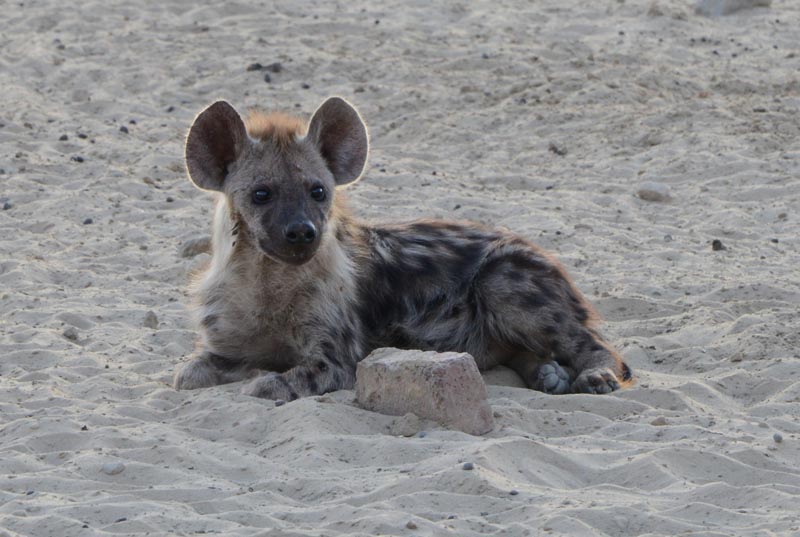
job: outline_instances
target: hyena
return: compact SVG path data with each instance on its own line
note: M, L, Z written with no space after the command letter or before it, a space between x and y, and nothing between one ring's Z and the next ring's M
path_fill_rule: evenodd
M471 353L481 370L504 364L515 370L530 388L553 394L572 392L604 394L618 389L631 378L631 371L596 329L596 315L556 259L512 232L460 221L422 220L399 224L371 225L354 218L346 209L339 187L358 181L364 170L369 146L366 126L355 108L339 97L327 99L307 123L287 115L254 112L244 121L228 102L217 101L198 115L188 134L185 157L189 176L198 188L219 193L213 223L212 260L192 286L201 338L197 355L175 374L174 387L188 390L248 379L242 393L264 398L288 400L353 387L357 363L378 346Z

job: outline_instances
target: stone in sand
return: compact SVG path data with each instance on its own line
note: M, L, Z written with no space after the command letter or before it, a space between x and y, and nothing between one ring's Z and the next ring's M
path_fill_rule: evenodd
M357 366L356 392L359 403L367 409L390 415L402 415L412 413L423 418L435 420L446 427L477 435L488 433L493 429L493 415L487 400L487 393L485 385L472 356L466 353L441 353L382 348L374 351Z
M666 184L654 182L643 182L637 190L637 196L645 201L660 202L669 201L672 197L670 189Z
M727 15L741 10L759 7L769 7L773 0L697 0L695 11L699 14L709 16L718 16Z

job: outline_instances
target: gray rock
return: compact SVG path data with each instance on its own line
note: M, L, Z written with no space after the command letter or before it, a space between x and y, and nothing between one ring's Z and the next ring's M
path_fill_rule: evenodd
M783 437L781 433L777 432L773 434L773 439L775 443L782 443L783 441Z
M194 257L202 253L207 253L211 251L211 238L207 236L187 240L180 246L180 256L186 258Z
M366 409L386 414L400 416L412 413L422 418L434 420L448 428L460 430L473 435L480 435L490 432L494 425L492 411L487 401L487 393L485 385L472 356L466 353L439 353L382 348L374 351L358 365L356 377L356 393L359 403Z
M148 311L143 321L143 326L147 328L156 329L158 328L158 323L159 323L158 319L156 315L153 311Z
M643 182L637 190L637 196L645 201L660 202L669 201L672 197L670 189L666 184L654 182Z
M772 0L698 0L695 9L696 13L710 17L726 15L742 10L758 7L767 7L771 6Z
M106 463L100 468L102 472L108 475L116 475L122 473L125 469L125 465L120 462L112 462Z
M70 326L65 328L63 332L63 336L67 339L73 341L77 341L79 334L78 330L74 326Z

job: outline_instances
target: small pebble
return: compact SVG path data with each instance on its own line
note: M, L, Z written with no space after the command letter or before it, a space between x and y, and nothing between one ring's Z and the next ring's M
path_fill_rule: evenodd
M84 425L81 427L81 431L88 431L88 426Z
M104 463L100 471L108 475L116 475L122 473L125 469L125 465L120 462L113 462L109 463Z
M84 162L85 159L81 156L77 155L76 156L72 156L71 159L73 161L80 163Z
M78 331L75 327L71 326L69 326L62 333L65 338L72 341L76 341L78 339L79 335Z
M253 71L257 71L263 69L263 65L257 62L251 64L247 66L246 71L250 72Z
M166 108L166 112L168 112L169 113L174 111L175 109L175 107L171 105Z
M423 431L420 431L417 435L417 437L421 438L425 438L427 436L427 432Z
M144 318L143 325L145 327L153 329L157 329L158 325L158 319L156 315L153 311L148 311Z
M59 137L59 141L67 141L68 139L68 135L64 134L63 134Z
M548 150L556 155L563 156L567 155L568 151L564 146L560 144L556 144L555 142L550 142L548 146Z
M513 489L508 493L513 496L520 494L519 493L516 489Z
M417 529L417 525L412 521L408 521L406 525L406 528L412 530L413 530Z
M89 138L87 137L89 136L84 133L78 133L77 135L79 139L84 139Z
M13 209L13 203L10 201L7 201L3 202L3 210L10 210L12 207Z
M463 464L462 469L467 471L475 469L474 468L474 466L472 462L467 462Z
M781 433L776 432L776 433L773 434L773 439L775 443L782 443L783 441L783 437Z
M302 89L310 89L310 85L306 83L304 83L301 85Z
M776 244L779 243L779 239L775 238L773 238L769 240L771 241L771 242Z
M279 407L285 405L286 401L279 399L274 401L274 403L276 407Z
M720 251L725 250L727 249L719 239L714 239L712 242L712 250L715 251Z
M174 202L174 198L170 196L166 197L166 203L170 203Z
M480 516L488 516L489 514L489 512L483 511L481 513L480 511Z
M672 196L669 188L666 184L655 182L643 182L637 190L637 196L645 201L658 202L662 202L669 201Z
M93 223L93 219L91 218L85 218L82 223L84 224L82 225L89 225Z
M265 71L266 70L272 73L280 73L283 69L283 65L279 62L273 62L265 67Z
M126 517L122 517L116 520L115 519L115 523L118 523L122 522L127 521L127 519Z
M35 491L31 490L30 490L26 492L26 495L30 496L31 495L35 494Z
M264 82L267 83L271 83L272 81L271 77L269 73L265 73L264 76Z
M119 128L120 132L127 134L129 133L129 129L125 126L124 125Z
M657 426L664 426L668 424L667 419L662 416L655 419L650 422L650 425Z

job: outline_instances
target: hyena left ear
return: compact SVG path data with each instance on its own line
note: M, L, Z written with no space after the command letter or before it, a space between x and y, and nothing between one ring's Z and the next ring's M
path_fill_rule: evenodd
M355 108L341 97L330 97L316 111L310 121L307 138L315 144L333 174L337 185L342 185L354 182L359 179L364 170L368 155L369 145L366 126Z

